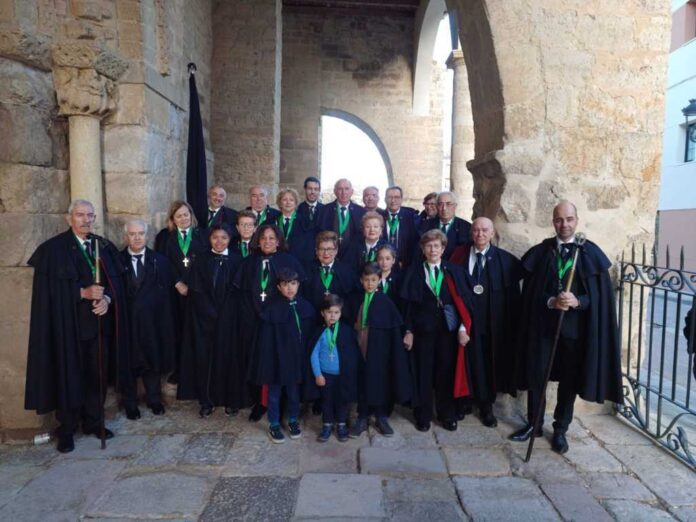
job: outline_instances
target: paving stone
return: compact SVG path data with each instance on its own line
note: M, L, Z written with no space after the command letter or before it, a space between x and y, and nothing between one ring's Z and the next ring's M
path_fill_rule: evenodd
M398 478L389 478L384 481L384 495L386 500L393 502L457 502L457 494L453 483L450 479Z
M387 476L416 475L421 477L434 476L447 476L447 469L441 454L438 450L413 450L407 451L377 448L362 448L360 452L360 468L362 473Z
M523 459L525 455L512 451L510 454L510 461L511 469L515 475L520 475L524 477L534 479L538 484L555 483L569 483L584 484L582 477L569 462L553 451L548 449L535 449L529 462L525 463ZM526 446L525 449L523 453L526 453Z
M433 428L438 443L442 446L462 446L485 447L495 447L502 446L504 442L498 430L480 425L471 426L469 425L460 425L456 431L447 431L438 426Z
M292 516L297 497L299 485L299 479L276 477L232 477L220 479L212 493L211 497L200 518L202 522L212 521L283 520L289 520Z
M184 453L189 436L178 434L174 435L170 434L164 434L162 435L152 436L144 448L141 454L136 457L132 464L136 466L153 467L172 466L179 462Z
M222 465L227 458L229 450L233 443L235 437L231 434L223 433L204 433L192 435L188 441L182 458L180 464L199 465Z
M300 464L300 474L309 473L328 472L335 473L358 473L358 448L336 441L330 441L326 443L319 443L312 439L305 438L301 447Z
M625 470L623 465L610 453L603 448L595 441L591 439L585 439L582 443L578 443L570 445L570 450L563 456L567 459L580 471L615 472L619 473Z
M584 486L573 484L543 484L541 488L557 510L565 520L590 520L593 522L611 522L612 518L598 502L594 498Z
M75 438L75 450L66 454L58 454L57 460L96 459L126 458L141 453L149 438L147 435L117 435L114 438L106 441L106 448L102 451L100 440L93 436L81 436Z
M425 432L419 432L410 420L399 417L392 416L390 422L395 432L392 437L385 437L376 433L373 429L371 431L370 443L371 447L398 449L410 448L419 449L437 449L437 444L432 430Z
M295 514L295 519L317 518L326 518L329 513L331 517L362 518L380 518L386 516L383 506L383 496L380 477L364 475L330 474L306 474L301 478Z
M691 506L683 506L674 508L670 508L671 514L675 517L681 522L696 522L696 505Z
M487 477L483 478L465 477L454 477L454 481L463 506L468 515L476 521L519 522L527 521L532 522L560 520L555 510L533 481L516 477Z
M98 496L110 488L112 482L125 466L125 461L115 461L101 460L80 460L56 462L50 469L32 480L0 510L0 520L9 521L29 520L54 521L76 520Z
M3 465L0 466L0 508L9 502L29 481L42 472L47 469L41 466L25 465Z
M301 442L288 440L283 444L273 444L266 436L266 439L257 441L249 440L243 442L235 441L226 461L223 466L222 476L226 477L235 476L288 476L295 477L300 475L300 468Z
M55 441L49 443L35 446L30 444L14 445L4 445L0 446L0 466L21 464L24 465L33 465L40 466L49 463L59 455L55 448Z
M210 492L213 488L214 481L209 477L193 474L170 471L129 475L121 477L98 499L89 508L88 513L89 517L115 517L184 518L195 517L203 510Z
M676 520L668 513L658 508L639 502L628 500L607 500L604 504L607 509L615 518L619 522L642 522L671 521Z
M632 476L625 473L588 473L583 476L589 485L592 495L597 498L602 499L616 499L654 502L656 498L639 480Z
M479 448L447 447L443 449L449 473L451 475L488 476L501 476L510 474L510 466L509 461L502 449Z
M613 445L606 448L619 459L645 484L660 498L668 504L673 506L690 505L694 503L694 491L696 491L696 474L681 462L658 448L653 447L649 450L641 446L631 446Z
M430 501L426 502L405 502L389 503L387 507L390 514L390 520L402 522L421 522L425 520L436 520L439 522L459 522L468 520L466 516L462 511L458 503L454 502L437 502Z
M579 420L592 434L596 438L600 440L605 444L649 446L653 445L651 441L618 417L613 415L593 415L589 416L581 416Z
M149 409L141 405L140 409L142 418L136 421L129 421L121 411L109 419L108 426L118 434L143 434L147 435L185 433L226 432L238 432L241 428L242 422L246 423L246 417L239 416L234 418L224 416L224 408L217 408L211 416L205 419L201 419L198 414L199 405L193 401L177 401L166 405L166 414L157 416L153 415Z

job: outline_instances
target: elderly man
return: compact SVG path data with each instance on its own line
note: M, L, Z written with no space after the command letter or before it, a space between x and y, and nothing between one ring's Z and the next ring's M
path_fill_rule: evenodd
M146 403L154 415L162 415L165 411L161 396L161 377L174 370L175 344L175 329L172 305L174 301L173 290L174 279L168 258L146 247L148 227L144 221L137 219L127 221L124 227L126 246L121 252L121 260L126 270L126 286L127 290L129 329L130 334L133 375L142 379L146 394ZM131 420L139 418L140 414L137 404L137 396L134 392L133 396L124 398L126 413Z
M83 433L101 436L109 352L113 349L119 372L117 377L123 385L131 383L127 336L122 327L125 323L124 269L120 261L118 252L110 242L91 233L96 216L92 202L77 199L69 206L67 218L70 229L42 243L30 258L28 264L34 268L33 286L25 397L25 408L43 414L55 411L59 424L57 451L69 452L74 449L73 434L81 422ZM104 438L114 437L110 430L104 429ZM99 248L99 264L95 254Z
M520 309L520 285L521 273L519 260L508 252L495 246L491 242L496 233L493 222L484 216L473 220L471 231L472 245L457 246L449 261L464 267L464 281L472 303L471 314L472 323L471 342L466 349L466 360L471 382L471 398L478 407L481 421L485 426L494 427L498 424L492 410L498 392L515 394L514 374L516 319Z
M541 436L545 401L541 394L561 310L565 311L550 379L558 381L557 402L554 414L552 449L563 454L569 449L565 434L572 420L576 394L588 401L601 403L607 400L622 403L620 352L613 287L609 275L610 261L596 244L586 241L581 247L575 244L575 231L579 221L576 207L568 201L562 201L553 209L553 224L556 235L531 248L522 258L524 282L520 320L520 354L523 358L520 368L520 384L528 390L528 424L510 436L513 441L525 441L532 435L534 418L542 401L542 417L538 420L536 436ZM570 290L566 291L574 253L579 248L575 275Z
M353 188L351 182L344 178L335 182L334 189L335 200L321 208L318 217L318 226L319 230L328 230L336 232L339 240L339 257L344 251L349 241L354 240L358 241L362 240L361 220L366 210L363 207L352 202Z
M324 205L319 200L321 193L321 186L320 181L317 177L309 176L304 181L303 185L305 196L305 200L298 205L297 214L299 220L305 230L312 230L317 228L317 219L319 211Z
M414 252L417 247L419 236L416 223L417 211L412 208L402 206L403 198L403 192L400 186L393 186L386 189L385 199L386 205L385 226L383 234L383 238L393 245L397 251L399 264L401 268L406 268L410 262Z
M268 205L268 198L269 192L263 185L252 185L249 189L249 194L250 206L246 209L253 211L256 216L257 222L257 226L267 223L275 224L280 213L279 210L272 208Z
M448 240L447 247L443 256L444 259L449 259L452 253L457 246L468 243L470 238L471 223L455 216L455 214L458 202L455 194L448 191L438 193L437 200L437 216L421 222L421 226L420 233L436 228L442 230L446 235Z
M384 217L386 217L386 212L378 206L380 200L379 189L374 186L367 186L363 191L362 199L364 207L366 211L374 211L379 213Z
M218 184L214 184L208 190L208 216L207 223L201 228L209 228L215 225L220 225L225 224L232 231L236 223L236 216L237 212L233 209L225 206L227 194L224 188Z

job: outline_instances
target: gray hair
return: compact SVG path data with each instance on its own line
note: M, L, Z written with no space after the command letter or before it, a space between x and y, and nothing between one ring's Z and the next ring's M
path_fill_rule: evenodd
M458 199L455 193L450 191L441 191L437 196L437 202L439 202L442 195L449 195L454 203L458 205Z
M347 182L351 188L353 188L352 183L349 179L345 178L341 178L337 180L334 185L334 190L336 189L339 183L343 182Z
M267 199L270 193L269 189L264 186L264 185L259 184L255 184L249 187L249 195L253 189L257 188L261 189L264 193L264 194Z
M123 229L125 234L129 233L128 232L128 227L131 225L138 225L143 227L145 234L147 234L149 227L147 223L144 220L135 218L137 219L130 219L124 223Z
M374 189L379 195L379 188L375 186L368 186L363 189L363 195L367 190Z
M74 199L70 204L67 213L71 215L76 206L90 206L94 212L95 209L94 206L90 201L83 199Z

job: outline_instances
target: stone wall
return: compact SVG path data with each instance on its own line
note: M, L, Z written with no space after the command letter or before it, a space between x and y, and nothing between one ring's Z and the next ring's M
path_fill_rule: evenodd
M412 107L413 99L412 81L414 20L408 17L360 16L326 13L314 14L286 11L284 15L283 46L283 85L280 183L300 189L305 176L320 174L320 121L322 109L340 110L353 114L368 124L378 135L385 147L393 168L393 182L405 188L406 203L419 207L424 194L441 188L442 172L442 92L439 72L434 75L430 115L414 116Z

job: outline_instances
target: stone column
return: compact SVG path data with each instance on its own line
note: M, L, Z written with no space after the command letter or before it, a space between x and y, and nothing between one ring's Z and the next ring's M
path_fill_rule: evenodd
M70 181L70 200L85 199L93 203L97 217L95 232L103 234L105 217L101 160L101 146L100 125L101 119L115 109L117 100L116 80L126 71L127 64L110 51L103 49L92 43L74 42L63 42L56 45L53 50L53 78L56 91L60 114L67 116L69 121Z
M467 71L462 51L456 48L451 54L446 63L448 68L452 69L454 74L453 81L452 128L450 179L451 190L457 194L459 200L458 213L467 219L471 219L474 203L473 190L474 184L472 175L467 168L467 161L474 159L474 129Z

